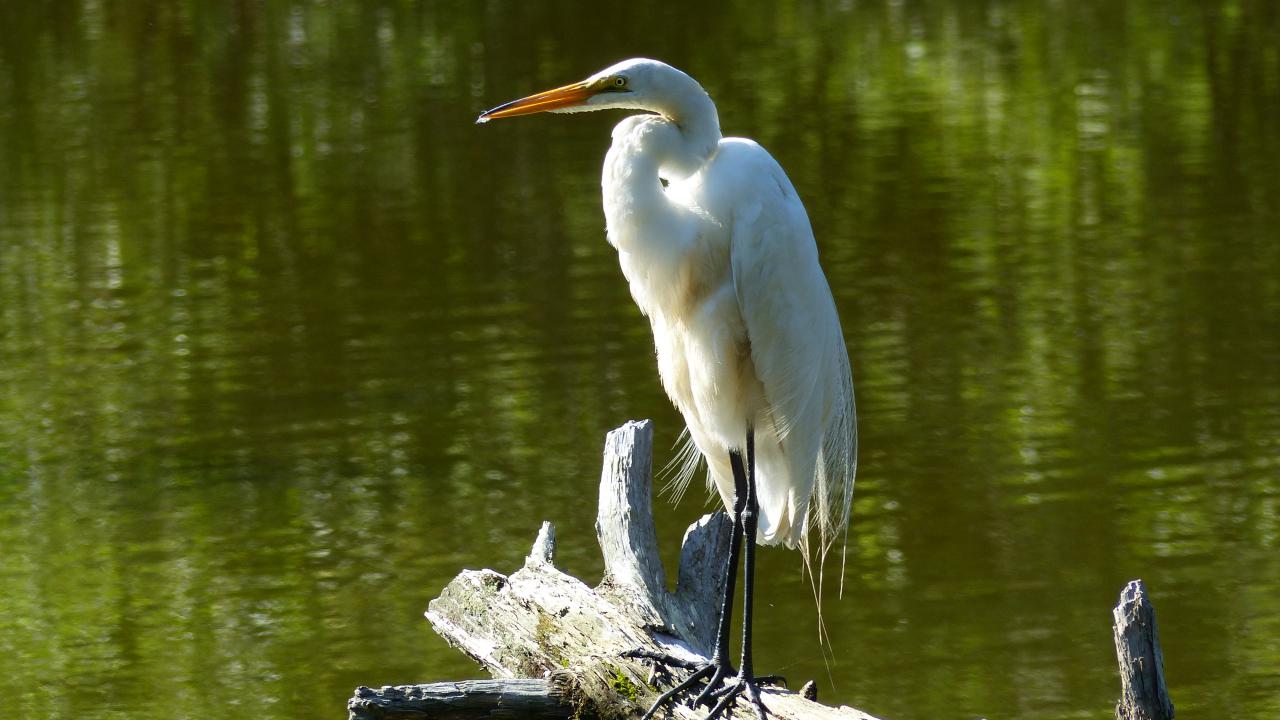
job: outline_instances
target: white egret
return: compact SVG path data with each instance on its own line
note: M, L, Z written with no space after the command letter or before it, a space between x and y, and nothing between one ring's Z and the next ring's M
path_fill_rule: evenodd
M815 240L804 206L782 168L759 144L747 139L722 137L716 108L705 90L686 73L652 59L630 59L602 70L583 81L512 101L481 114L477 122L547 111L560 113L615 109L645 111L618 122L604 162L602 184L608 241L616 248L634 300L651 324L662 385L685 419L690 440L709 468L709 478L733 517L734 529L728 555L729 569L713 660L659 699L648 712L706 682L693 704L716 702L708 717L716 717L741 694L764 716L750 657L755 542L799 547L809 562L807 533L816 528L821 555L847 526L856 464L856 423L849 361L833 297L819 263ZM739 554L743 554L745 599L742 657L736 672L728 661L731 607ZM681 482L695 472L697 456L691 452Z

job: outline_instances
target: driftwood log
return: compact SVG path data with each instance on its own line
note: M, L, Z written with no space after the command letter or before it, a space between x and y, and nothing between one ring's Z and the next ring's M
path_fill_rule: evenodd
M448 642L480 663L496 679L357 689L347 706L352 720L476 720L483 719L580 720L636 717L679 678L655 678L648 662L624 657L627 650L644 649L705 661L713 649L719 596L725 580L723 551L732 525L722 511L703 517L685 532L675 592L669 591L659 555L652 514L651 423L630 422L607 435L596 528L605 563L605 577L595 589L555 568L555 528L545 521L522 568L506 576L490 569L462 571L430 604L425 617ZM1115 641L1122 682L1122 697L1116 708L1117 720L1173 720L1173 709L1163 677L1163 659L1153 610L1140 579L1127 585L1113 614ZM836 708L815 703L807 686L799 693L766 686L762 700L774 720L877 720L873 716L847 706ZM662 716L695 720L707 713L677 705ZM724 717L754 720L753 711L739 703Z
M436 720L520 719L525 720L573 720L574 708L558 687L543 679L514 679L510 680L475 680L403 686L386 686L377 690L361 686L348 703L349 717L365 720L383 720L421 718Z
M719 598L725 579L723 553L732 524L722 511L703 517L685 532L675 590L670 592L659 556L652 511L651 422L630 422L607 435L596 528L605 563L605 578L594 588L554 567L555 535L553 525L544 522L523 567L508 575L485 569L462 571L429 606L426 616L435 630L454 646L479 662L495 679L472 704L463 701L458 683L359 689L348 705L352 718L635 717L679 678L655 677L649 661L624 657L623 652L638 649L665 652L692 660L706 659L713 649ZM877 720L859 710L821 705L787 689L768 687L762 692L764 705L776 720ZM668 717L699 718L706 714L679 705ZM732 718L754 718L750 708L739 706L726 715ZM547 693L534 710L529 692Z
M1116 707L1116 720L1174 720L1174 708L1164 679L1163 656L1153 607L1148 600L1144 583L1139 579L1128 583L1121 594L1119 603L1113 611L1114 638L1122 685L1122 696Z

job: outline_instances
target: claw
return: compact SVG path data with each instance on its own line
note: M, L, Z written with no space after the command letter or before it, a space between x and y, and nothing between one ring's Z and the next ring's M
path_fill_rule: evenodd
M691 705L695 707L710 705L710 699L715 698L724 692L724 680L732 673L732 669L713 664L715 671L707 683L705 687L693 701Z
M719 717L738 696L744 696L751 704L758 720L767 720L768 713L763 704L757 683L754 679L749 679L740 675L731 683L727 685L722 697L704 720L713 720Z

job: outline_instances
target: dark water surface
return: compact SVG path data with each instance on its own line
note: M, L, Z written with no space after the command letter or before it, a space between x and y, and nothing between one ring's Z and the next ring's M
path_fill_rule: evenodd
M516 568L544 518L559 525L562 565L593 580L600 570L592 529L603 432L629 418L655 418L661 466L682 424L659 389L647 325L634 308L604 235L597 174L617 114L532 118L474 127L477 111L639 54L663 58L699 77L718 102L725 132L758 138L784 164L808 205L854 359L863 449L843 596L825 601L836 662L823 666L813 605L795 553L763 552L757 668L821 681L825 697L896 719L1106 717L1118 692L1108 613L1126 579L1145 577L1160 615L1168 675L1180 717L1280 718L1280 25L1280 6L1268 1L735 3L715 11L636 3L0 2L0 694L10 716L29 718L340 718L352 687L476 676L476 667L434 637L420 612L461 567ZM682 528L708 507L693 496L662 515L662 543L674 556Z

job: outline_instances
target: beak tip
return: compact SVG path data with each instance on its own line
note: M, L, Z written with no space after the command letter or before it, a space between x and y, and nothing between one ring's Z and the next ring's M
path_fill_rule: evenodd
M479 115L475 121L475 124L479 125L480 124L486 124L490 118L486 114L482 113L483 114Z

